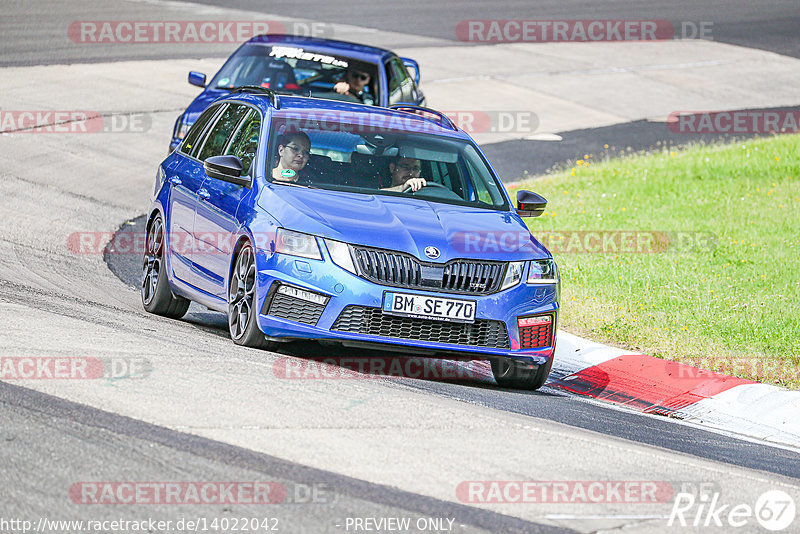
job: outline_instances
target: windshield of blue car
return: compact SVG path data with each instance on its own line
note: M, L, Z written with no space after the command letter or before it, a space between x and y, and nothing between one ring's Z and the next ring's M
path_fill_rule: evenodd
M509 207L501 185L475 146L470 141L422 132L426 124L414 117L414 131L378 128L374 124L346 124L338 121L312 120L305 116L301 119L281 117L273 119L270 136L267 178L271 182L373 195L403 196L407 198L507 211ZM424 185L413 191L411 179L424 180Z
M334 91L334 84L344 80L348 65L370 76L364 91L370 93L377 102L377 65L355 61L349 57L320 53L304 47L280 45L267 45L253 43L241 47L228 61L209 83L208 88L231 90L244 85L259 86L282 92L294 93L324 98L358 102L359 100L352 96Z

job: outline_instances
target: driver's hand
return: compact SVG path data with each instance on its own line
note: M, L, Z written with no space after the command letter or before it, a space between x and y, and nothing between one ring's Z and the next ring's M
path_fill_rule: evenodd
M405 182L404 187L411 187L412 192L416 192L427 185L425 178L410 178Z
M347 94L349 91L350 86L347 82L341 81L335 84L333 88L335 92L336 92L340 94Z

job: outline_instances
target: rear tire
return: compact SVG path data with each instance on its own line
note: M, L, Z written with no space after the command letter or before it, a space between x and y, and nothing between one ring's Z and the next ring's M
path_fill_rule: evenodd
M164 260L165 245L165 235L163 222L159 214L152 220L147 229L142 271L141 296L144 309L151 313L177 319L183 317L191 304L189 300L172 294L166 274L166 264Z
M256 308L257 304L256 294L257 274L253 247L247 242L238 250L229 284L228 307L228 319L229 331L231 338L235 344L248 347L272 350L276 347L277 343L268 341L262 331L258 328L257 319L258 312Z
M519 363L509 359L495 359L491 360L491 366L494 377L499 386L506 388L529 390L536 390L544 385L550 373L553 361L552 356L547 363L535 366Z

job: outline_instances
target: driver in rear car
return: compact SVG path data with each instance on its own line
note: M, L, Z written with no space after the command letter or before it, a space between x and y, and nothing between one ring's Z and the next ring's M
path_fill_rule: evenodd
M391 178L391 186L381 189L388 191L397 191L401 192L409 188L414 193L427 185L426 180L419 176L421 172L421 164L420 160L412 158L399 157L389 164L389 170Z

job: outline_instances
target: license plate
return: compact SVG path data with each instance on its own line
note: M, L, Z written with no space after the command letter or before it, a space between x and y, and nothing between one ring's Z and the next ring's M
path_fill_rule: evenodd
M475 301L390 292L385 292L382 309L384 313L395 315L444 321L472 323L475 319L476 305Z

